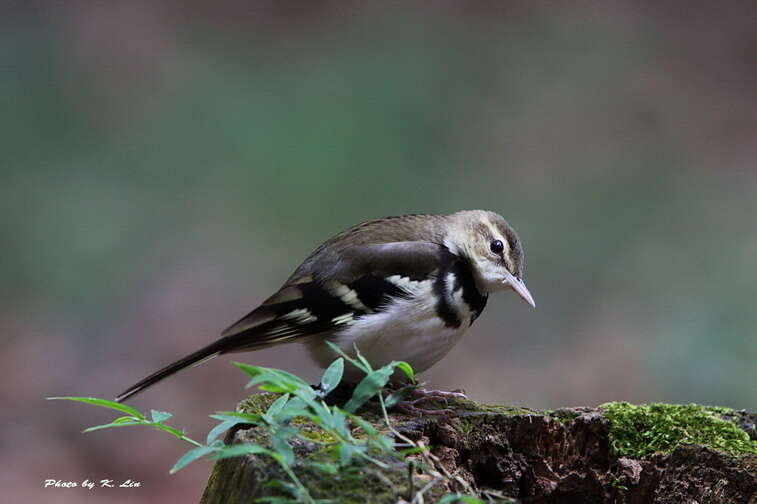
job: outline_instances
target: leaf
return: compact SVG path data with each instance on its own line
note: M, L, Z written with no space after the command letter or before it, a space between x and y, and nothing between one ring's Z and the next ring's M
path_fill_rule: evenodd
M281 413L290 397L291 396L287 393L278 398L271 404L266 412L263 416L271 423L275 423L275 418Z
M372 438L374 444L378 446L381 450L385 452L390 453L394 450L395 445L393 439L387 436L379 435Z
M314 467L320 471L325 473L329 475L337 475L339 470L336 464L328 462L309 462L304 463L308 466Z
M172 417L171 413L159 411L152 409L151 412L152 421L158 423L160 423Z
M304 401L298 397L293 397L287 402L286 406L278 416L279 423L298 416L302 416L308 418L312 418L313 414Z
M145 422L137 419L132 420L134 421L128 421L112 422L108 424L104 424L90 427L87 428L82 431L83 433L87 433L108 428L129 426L140 425L145 425ZM124 416L120 418L125 418Z
M239 363L235 363L239 368L252 377L246 387L258 386L260 390L281 394L288 393L299 397L309 405L311 405L317 396L308 383L295 375L285 371L260 367Z
M298 397L294 397L289 401L287 405L287 409L304 409L306 406L305 402L300 398Z
M298 390L292 385L288 385L277 382L266 382L261 385L257 387L264 392L271 392L275 394L290 394L296 390ZM256 385L251 381L249 382L254 385Z
M368 361L360 352L356 344L353 344L354 349L356 353L357 358L364 366L367 374L373 371L371 365Z
M254 379L249 382L247 388L251 388L253 386L258 385L259 390L272 393L279 394L292 393L296 391L297 389L296 385L283 382L276 380L272 381L265 377L262 379Z
M385 399L385 406L387 409L391 408L400 402L406 399L416 387L415 385L409 385L399 389L395 391L391 394Z
M418 446L408 448L404 449L397 452L397 455L403 458L413 454L422 453L426 451L428 447L422 446L424 447Z
M278 432L271 437L271 444L274 451L280 455L284 464L291 466L294 462L295 456L292 447L288 442L288 438L285 434L280 436Z
M278 393L283 393L292 392L297 389L297 383L283 377L272 369L236 362L233 363L252 378L246 386L248 388L257 385L262 390Z
M124 404L113 401L91 397L82 397L65 396L61 397L49 397L48 400L67 400L86 403L120 411L128 414L140 419L145 419L145 416L140 412L134 408Z
M351 461L355 453L355 447L349 443L343 442L338 445L338 452L340 464L342 466L348 465Z
M132 416L124 416L117 418L110 423L114 424L129 423L136 421L139 421L141 424L141 420Z
M396 361L392 363L396 368L398 368L403 371L406 375L411 381L411 382L415 383L415 378L414 371L411 365L404 361Z
M314 421L318 424L322 424L328 421L331 415L329 407L318 401L312 401L308 403L308 404L314 415L310 416L315 417Z
M292 373L282 370L278 369L268 369L272 372L277 375L282 379L290 382L294 384L299 388L305 388L310 389L310 384L305 381L301 378L297 376Z
M385 386L394 370L391 366L385 366L372 372L362 379L353 392L351 399L347 403L343 409L353 413Z
M283 385L289 385L295 388L308 387L310 385L297 376L284 370L254 366L248 364L237 362L232 363L254 379L258 379L262 375L269 381L272 383L277 383Z
M210 445L206 446L202 446L191 450L184 454L175 464L170 471L172 475L187 465L200 458L206 455L214 452L218 450L218 446Z
M118 418L107 424L99 425L90 427L83 430L82 432L86 433L107 428L117 427L121 426L140 425L144 424L144 421L132 416L123 416Z
M370 372L370 366L366 367L365 365L357 360L352 358L345 353L340 347L333 343L329 341L325 341L328 346L338 355L339 355L356 367L367 374Z
M320 387L324 396L335 389L341 381L344 370L344 359L341 357L336 360L327 368L322 377Z
M237 362L232 362L236 366L246 374L253 378L263 373L265 369L261 367L257 366L253 366L245 363Z
M160 423L154 422L147 422L146 425L150 425L158 429L162 430L171 434L180 439L185 439L185 433L171 426Z
M299 497L300 492L295 484L277 479L272 479L266 483L266 487L275 488L281 490L291 495L296 498ZM285 502L293 502L290 500L285 498Z
M219 412L208 417L213 418L219 420L227 420L238 419L240 423L244 423L253 425L258 424L262 420L262 416L258 414L253 414L237 412Z
M357 415L350 415L350 419L354 422L369 436L374 436L378 435L377 429L371 424L361 417Z
M217 439L220 435L236 425L244 422L239 419L229 419L221 422L209 431L206 439L206 443L210 444Z
M348 430L346 422L346 417L344 413L341 409L335 407L331 412L330 419L330 427L335 431L342 436L346 437L350 436L349 430Z
M215 458L220 459L230 458L244 455L263 454L268 455L279 461L281 460L281 456L274 452L260 445L252 443L246 443L242 444L239 444L221 449L217 451Z

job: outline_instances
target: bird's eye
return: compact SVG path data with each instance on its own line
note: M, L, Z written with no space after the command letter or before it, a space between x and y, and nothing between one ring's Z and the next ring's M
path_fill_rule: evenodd
M502 241L500 240L492 240L490 244L490 248L492 252L496 254L500 254L502 253L504 249L504 245Z

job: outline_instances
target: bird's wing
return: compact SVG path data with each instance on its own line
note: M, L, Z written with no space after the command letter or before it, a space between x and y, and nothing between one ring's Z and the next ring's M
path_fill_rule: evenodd
M310 335L327 333L349 324L357 317L367 313L380 312L391 298L407 296L413 283L427 279L443 265L454 257L444 246L426 242L394 242L381 244L353 245L338 251L326 249L313 258L296 280L289 282L260 306L225 330L222 336L235 340L236 346L226 351L249 350Z
M428 278L454 256L442 246L424 242L397 242L392 243L365 245L353 245L336 250L325 248L307 260L299 273L260 306L225 330L220 339L157 371L129 388L117 397L116 401L123 401L180 370L225 353L259 349L278 343L288 342L302 337L329 333L351 324L356 317L368 313L381 311L391 297L409 295L408 287L412 282Z

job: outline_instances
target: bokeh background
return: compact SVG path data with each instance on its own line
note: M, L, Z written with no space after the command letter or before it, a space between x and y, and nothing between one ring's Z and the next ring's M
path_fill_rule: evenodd
M438 388L463 388L476 400L544 408L597 404L609 400L695 402L757 410L757 272L757 5L752 2L457 2L411 3L234 1L200 2L73 2L3 4L0 15L0 156L2 425L0 486L13 502L192 502L198 500L211 466L203 460L170 477L167 470L186 448L170 436L138 428L81 435L81 428L112 419L106 411L84 405L44 401L46 395L89 395L110 398L141 377L214 339L220 330L268 296L321 240L357 222L384 215L484 208L502 212L518 230L527 251L526 279L539 305L535 312L512 295L497 295L461 345L424 377ZM137 408L173 411L175 424L201 439L213 423L206 414L229 409L244 396L245 379L229 362L236 359L288 369L315 381L318 374L298 345L216 360L167 381L132 401ZM43 490L46 478L68 481L133 478L142 489Z

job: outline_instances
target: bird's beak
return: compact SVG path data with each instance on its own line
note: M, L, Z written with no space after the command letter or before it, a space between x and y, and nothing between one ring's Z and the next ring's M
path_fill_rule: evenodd
M525 284L522 280L517 278L509 272L506 272L506 276L503 283L508 285L526 302L535 309L535 302L531 294Z

